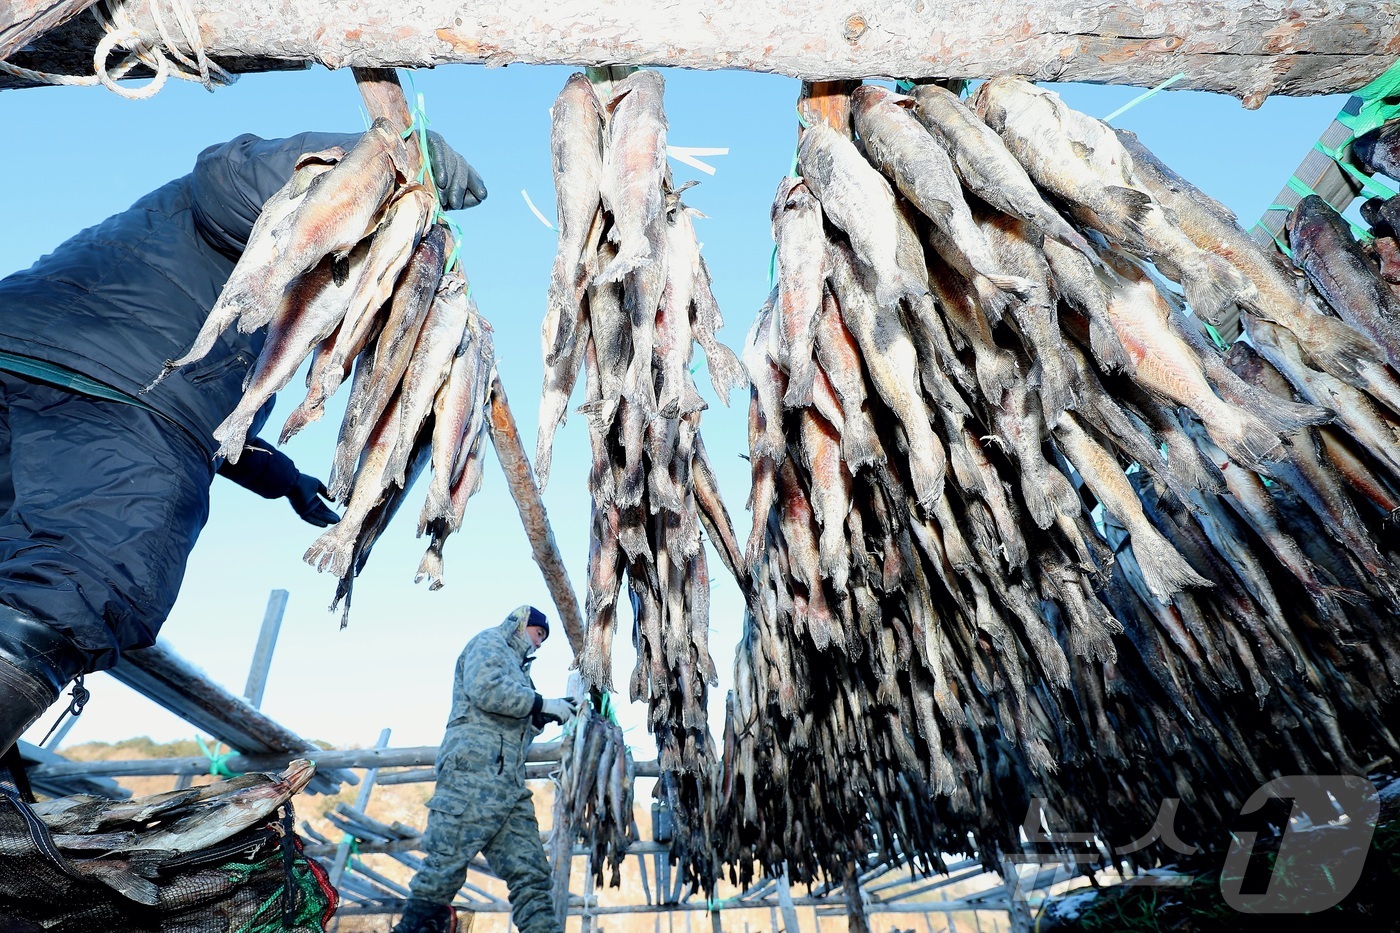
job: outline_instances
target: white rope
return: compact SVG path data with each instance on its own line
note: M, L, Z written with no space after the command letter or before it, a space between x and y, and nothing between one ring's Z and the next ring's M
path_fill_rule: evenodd
M127 99L147 99L161 89L170 75L185 80L198 82L212 92L216 86L231 84L237 79L208 58L203 46L197 20L187 0L148 0L150 13L160 37L159 42L153 44L144 39L132 23L126 11L127 0L104 0L93 7L94 15L105 33L94 52L94 74L75 76L45 73L0 61L0 71L40 83L70 86L102 86ZM115 82L123 78L138 64L144 64L156 74L145 86L134 88L118 86ZM183 41L194 53L193 59L182 52L167 29L160 10L160 2L168 4ZM107 60L118 47L130 53L115 67L108 70Z

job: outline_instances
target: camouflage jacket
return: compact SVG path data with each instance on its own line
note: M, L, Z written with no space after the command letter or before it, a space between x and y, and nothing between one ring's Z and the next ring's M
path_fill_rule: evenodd
M512 804L525 794L525 753L540 729L534 723L534 716L539 710L539 696L527 671L530 643L520 629L521 621L513 615L500 624L473 637L459 657L455 674L452 709L436 765L438 787L428 807L452 812L464 803L494 811L491 803Z

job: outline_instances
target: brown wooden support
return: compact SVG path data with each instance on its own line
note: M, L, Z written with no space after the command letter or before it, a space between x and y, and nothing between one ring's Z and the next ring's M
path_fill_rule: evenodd
M850 95L860 85L860 81L843 81L802 82L798 106L803 118L809 124L820 121L846 136L852 136L850 113Z

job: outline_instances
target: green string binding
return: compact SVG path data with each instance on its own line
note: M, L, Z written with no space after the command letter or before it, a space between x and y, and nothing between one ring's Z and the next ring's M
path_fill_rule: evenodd
M209 774L225 778L231 778L239 776L242 772L235 772L229 769L226 762L234 753L231 749L221 753L217 753L209 747L202 737L197 735L196 742L200 750L209 761ZM215 749L222 748L224 743L220 742L215 744Z

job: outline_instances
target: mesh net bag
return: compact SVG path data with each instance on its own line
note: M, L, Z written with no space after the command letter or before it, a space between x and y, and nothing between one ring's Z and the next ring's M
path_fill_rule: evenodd
M278 818L249 828L209 848L188 853L138 852L115 857L73 858L60 853L44 823L10 791L0 787L0 933L146 933L274 933L278 931L321 931L339 902L322 866L305 855L295 833L290 802L283 804Z

